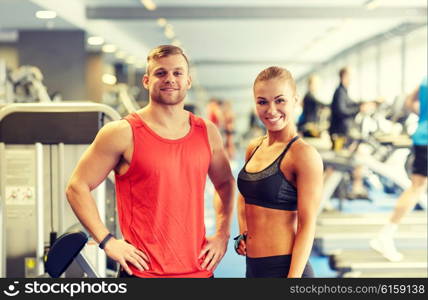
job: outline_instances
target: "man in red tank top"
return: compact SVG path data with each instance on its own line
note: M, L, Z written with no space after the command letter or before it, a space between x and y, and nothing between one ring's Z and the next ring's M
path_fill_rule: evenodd
M180 48L167 45L153 49L147 59L147 71L143 78L143 85L149 92L150 100L147 106L127 116L123 120L111 122L102 128L91 145L82 157L72 175L66 191L68 200L76 215L84 226L108 256L121 264L121 276L154 277L181 277L206 278L210 277L225 253L230 233L230 227L233 208L234 180L218 129L212 122L199 118L184 109L184 99L191 84L188 60ZM113 237L101 220L90 192L103 181L111 170L115 170L115 178L118 213L123 240ZM205 237L204 212L204 191L207 174L220 196L214 206L216 210L216 233L210 237Z

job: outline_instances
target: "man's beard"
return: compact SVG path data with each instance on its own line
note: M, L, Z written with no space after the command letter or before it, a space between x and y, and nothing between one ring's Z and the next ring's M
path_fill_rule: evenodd
M160 104L167 105L175 105L180 103L184 101L186 95L184 92L180 91L173 97L163 97L160 91L158 94L151 97L152 100Z

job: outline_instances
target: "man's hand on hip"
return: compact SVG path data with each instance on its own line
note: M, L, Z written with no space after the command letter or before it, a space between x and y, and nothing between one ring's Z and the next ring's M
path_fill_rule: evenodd
M210 271L214 271L226 252L227 248L227 244L229 239L229 235L221 234L218 233L213 236L207 238L207 242L202 249L198 258L200 259L206 257L201 265L201 267Z
M149 269L148 265L149 261L147 255L132 245L123 240L113 238L109 241L108 241L104 249L107 255L114 260L118 262L129 275L133 275L131 270L128 265L128 262L132 264L141 271L145 271Z

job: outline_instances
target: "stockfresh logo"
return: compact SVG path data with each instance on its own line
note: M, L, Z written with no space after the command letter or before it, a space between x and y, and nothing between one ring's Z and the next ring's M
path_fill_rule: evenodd
M10 297L12 297L16 296L21 292L17 289L16 285L20 284L19 283L19 281L14 281L14 283L9 285L7 289L3 291L4 294Z

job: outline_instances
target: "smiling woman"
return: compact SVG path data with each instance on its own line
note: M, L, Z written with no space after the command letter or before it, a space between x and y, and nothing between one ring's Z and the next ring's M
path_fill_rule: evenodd
M238 186L240 193L238 199L238 218L240 231L235 248L238 254L246 256L246 277L313 277L314 273L308 261L314 238L316 216L321 197L323 168L321 159L316 150L298 137L294 121L294 110L297 102L295 82L289 70L277 67L271 67L260 72L255 81L253 89L257 115L267 128L267 135L253 140L247 148L245 164L238 176Z
M268 130L277 131L285 127L289 122L294 124L294 111L297 100L296 95L296 85L291 75L287 70L276 67L271 67L261 72L256 78L253 89L256 100L256 109L258 116Z

